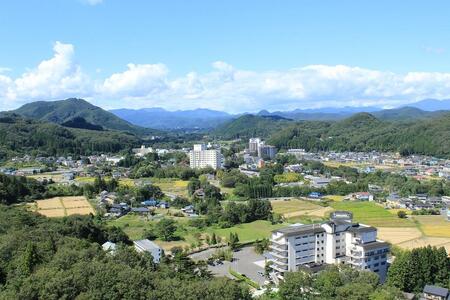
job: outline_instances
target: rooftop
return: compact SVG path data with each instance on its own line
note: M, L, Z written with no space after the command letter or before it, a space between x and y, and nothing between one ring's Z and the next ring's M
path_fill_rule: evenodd
M300 225L290 226L272 231L275 233L278 232L288 236L291 235L295 235L309 233L314 233L325 232L325 231L321 226L320 224L312 224L308 225Z
M148 251L156 249L160 249L160 247L155 243L147 239L143 239L145 240L140 240L134 241L135 246L136 246L141 249L145 251Z
M380 241L373 241L375 242L371 242L359 245L360 246L366 251L374 250L377 249L390 247L390 244L386 242Z
M431 285L426 285L424 288L423 292L429 294L435 295L443 297L447 297L448 293L449 295L449 290L445 288L440 287Z

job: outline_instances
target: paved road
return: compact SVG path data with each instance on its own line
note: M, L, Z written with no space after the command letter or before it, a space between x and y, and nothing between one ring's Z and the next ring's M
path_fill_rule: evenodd
M249 278L258 283L262 285L266 279L262 276L257 273L260 272L264 273L264 257L261 255L255 253L253 247L245 247L233 253L233 262L224 261L222 265L212 266L208 266L209 270L216 276L223 276L233 278L229 273L229 268L230 268L240 273L244 274ZM190 257L194 260L205 260L213 254L217 249L209 249L207 250L193 254Z

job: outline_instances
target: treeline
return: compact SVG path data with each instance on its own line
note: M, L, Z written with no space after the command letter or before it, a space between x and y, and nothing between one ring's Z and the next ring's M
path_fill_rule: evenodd
M220 299L251 299L248 289L236 282L225 278L213 278L204 263L196 263L180 252L173 257L164 257L160 265L155 265L150 254L137 253L132 246L127 246L127 239L120 230L116 229L112 232L93 217L67 217L59 220L45 218L18 208L0 206L0 299ZM104 252L100 246L106 239L119 242L119 246L113 256Z
M241 203L237 203L233 201L226 204L222 204L221 201L223 197L219 188L209 183L204 177L200 177L200 179L195 178L191 178L188 185L188 192L192 199L192 203L196 212L207 217L198 222L192 223L197 227L208 226L214 224L218 224L223 228L232 226L236 224L252 222L256 220L273 220L271 203L266 200L261 200L251 199L248 201Z
M375 150L399 152L404 155L417 154L430 155L440 157L450 157L450 133L448 129L450 125L450 114L445 114L431 119L407 122L393 122L381 121L367 113L360 113L341 121L334 122L304 121L293 124L272 134L269 142L280 148L303 148L308 151L371 151Z
M4 159L11 156L24 153L34 156L83 155L88 155L102 153L114 153L140 145L140 139L131 134L115 131L97 131L64 127L56 124L40 121L25 119L16 115L10 114L0 116L0 159Z
M285 273L284 280L280 283L278 292L267 299L295 300L336 299L344 300L351 299L381 299L388 300L403 299L402 293L399 289L390 286L380 285L378 275L372 272L355 269L348 265L341 265L337 266L331 265L324 270L314 274L306 271L292 272Z
M426 284L435 285L446 288L450 288L450 259L444 247L437 248L435 247L428 246L423 248L417 248L410 251L402 251L396 256L394 261L390 267L388 273L388 284L396 287L406 292L412 292L416 293L421 292Z

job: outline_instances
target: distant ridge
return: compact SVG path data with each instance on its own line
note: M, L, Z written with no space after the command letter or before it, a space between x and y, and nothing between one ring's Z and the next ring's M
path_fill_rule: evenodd
M223 123L234 118L234 116L224 112L207 109L184 110L170 111L160 108L145 108L137 110L127 109L116 109L110 111L115 115L136 125L166 130L177 129L209 129L214 128Z
M113 130L126 131L138 135L155 134L156 131L147 128L143 128L132 124L101 108L93 105L85 100L76 98L70 98L65 100L51 101L39 101L26 104L11 112L33 119L47 121L59 124L63 124L72 121L76 118L82 118L85 122L93 125L100 126L105 129Z

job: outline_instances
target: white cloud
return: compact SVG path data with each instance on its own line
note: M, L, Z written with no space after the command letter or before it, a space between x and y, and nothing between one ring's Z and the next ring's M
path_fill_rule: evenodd
M128 69L122 73L116 73L105 79L103 83L96 88L101 94L124 97L147 97L167 89L166 77L168 73L168 70L164 64L151 64L137 65L131 63L127 65Z
M277 110L331 106L365 106L372 105L391 107L427 98L450 98L450 73L426 72L410 72L405 74L341 65L311 65L285 70L271 70L258 72L249 70L243 70L222 61L212 62L211 71L204 73L190 72L183 76L171 77L167 66L163 64L143 64L129 63L124 71L108 75L97 81L92 80L75 61L74 45L57 42L53 46L54 56L40 63L34 68L15 78L0 74L0 101L1 109L13 108L28 101L54 99L62 99L70 97L83 97L94 100L96 104L109 108L128 107L136 108L158 106L170 109L181 109L202 107L232 111L255 111L261 109Z

